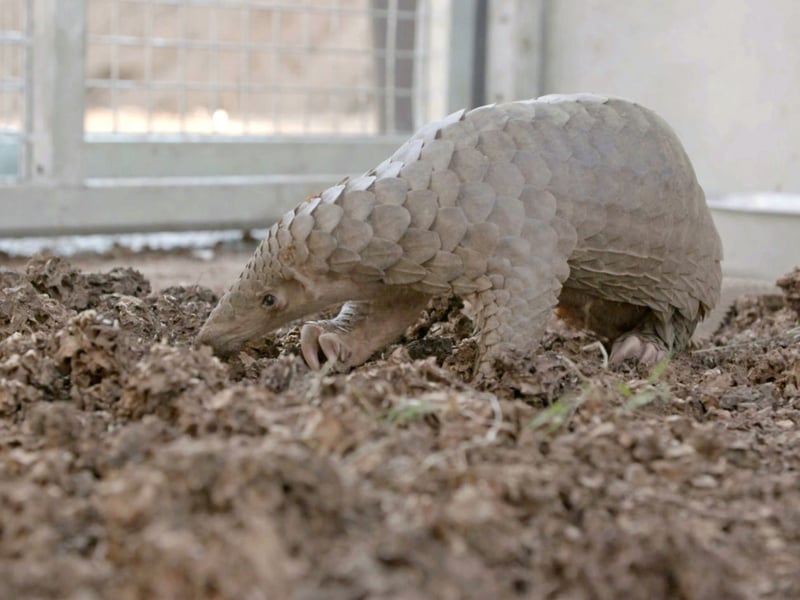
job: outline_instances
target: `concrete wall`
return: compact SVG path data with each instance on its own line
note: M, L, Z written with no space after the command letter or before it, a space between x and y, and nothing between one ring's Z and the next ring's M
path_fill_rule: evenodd
M800 0L668 0L490 0L497 21L503 11L517 11L508 17L517 29L518 46L530 54L517 54L518 60L528 64L529 79L515 81L516 92L540 93L591 91L628 97L657 110L678 131L695 165L700 179L709 195L733 192L768 191L800 193ZM506 31L489 45L494 48L508 40ZM534 3L542 12L525 19Z
M557 0L547 3L545 33L544 92L589 90L627 96L657 110L676 128L694 162L701 182L709 194L750 191L800 192L800 3L796 0L629 0Z

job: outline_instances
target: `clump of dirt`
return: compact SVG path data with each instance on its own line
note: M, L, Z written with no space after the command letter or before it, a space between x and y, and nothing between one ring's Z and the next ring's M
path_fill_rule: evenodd
M793 271L778 280L777 285L783 290L786 297L786 301L791 308L800 316L800 268L796 267Z
M37 258L23 271L0 271L0 597L79 598L487 598L800 598L800 316L797 311L798 270L781 280L784 296L740 297L709 345L678 356L653 370L604 368L601 348L590 335L553 320L538 354L498 367L499 377L476 390L470 379L476 350L470 322L457 299L435 301L401 340L348 374L311 373L300 358L297 327L289 328L223 362L192 341L217 299L204 287L170 288L154 294L141 274L127 268L87 275L58 258Z
M26 268L26 278L35 290L61 302L64 306L78 311L97 306L103 297L114 294L137 297L143 297L151 293L150 285L139 272L126 268L116 268L105 274L84 274L75 269L63 258L40 256L29 261Z

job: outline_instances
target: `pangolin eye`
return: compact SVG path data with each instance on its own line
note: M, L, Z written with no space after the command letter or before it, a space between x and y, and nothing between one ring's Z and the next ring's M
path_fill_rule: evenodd
M275 305L277 301L277 298L272 294L267 294L263 297L262 301L262 305L266 307L271 307Z

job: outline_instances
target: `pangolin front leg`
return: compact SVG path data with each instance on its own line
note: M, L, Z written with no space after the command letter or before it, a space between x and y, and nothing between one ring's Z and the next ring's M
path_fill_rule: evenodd
M505 257L491 262L490 279L492 287L476 294L469 302L474 305L478 332L479 358L475 368L475 376L480 379L487 379L496 375L496 364L498 360L513 361L530 355L540 342L551 314L557 304L563 281L569 272L565 257L553 249L549 261L543 261L532 253Z
M419 292L409 291L398 293L392 290L390 294L375 300L346 302L334 319L308 322L301 329L301 351L308 365L315 370L320 368L320 357L340 368L348 368L362 364L374 353L400 337L407 328L414 323L430 300L430 296Z

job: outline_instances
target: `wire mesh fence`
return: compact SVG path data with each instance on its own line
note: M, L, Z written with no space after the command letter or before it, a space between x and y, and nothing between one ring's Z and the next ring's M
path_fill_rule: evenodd
M282 2L271 0L88 0L85 130L90 133L275 134L379 134L411 131L415 122L414 110L425 99L424 66L428 51L423 24L428 14L427 0L299 0Z
M26 80L26 63L28 54L29 40L27 29L27 21L28 5L26 0L3 0L0 4L0 132L10 131L17 132L22 129L25 116L24 104Z
M30 51L29 24L29 0L1 0L0 5L0 180L17 177L20 159L21 140L25 138L27 113L26 102L27 67Z
M303 198L327 186L345 174L356 174L373 166L376 158L392 152L414 128L435 116L468 104L471 72L453 67L452 56L466 57L472 44L470 20L476 0L267 0L0 0L0 235L12 236L131 231L175 231L191 229L265 226Z

